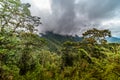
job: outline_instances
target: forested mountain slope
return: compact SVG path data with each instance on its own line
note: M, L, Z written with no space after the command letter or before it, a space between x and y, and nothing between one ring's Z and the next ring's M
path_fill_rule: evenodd
M51 32L47 31L49 32L47 32L44 34L41 33L41 37L45 39L46 40L46 44L47 44L45 47L45 49L47 49L51 51L56 51L61 49L62 47L62 43L66 42L67 41L77 42L81 42L83 39L83 38L76 35L77 36L63 35L62 35ZM109 42L107 43L120 43L120 38L114 37L108 37L105 39Z
M52 32L48 32L50 31L46 32L46 34L41 34L41 37L45 39L46 41L46 45L47 43L46 48L49 49L51 51L55 51L62 48L62 43L66 42L67 41L73 41L77 42L82 41L82 37L80 37L76 35L76 36L62 35L56 34Z

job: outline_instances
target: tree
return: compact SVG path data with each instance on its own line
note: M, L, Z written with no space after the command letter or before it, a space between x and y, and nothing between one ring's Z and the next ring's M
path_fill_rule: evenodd
M1 28L0 26L1 32L2 30L9 31L17 32L23 30L21 31L33 32L35 31L35 27L37 27L41 22L40 23L40 18L35 16L32 16L30 13L29 9L28 9L30 6L30 4L26 3L28 4L23 4L19 1L21 0L4 0L0 1L0 7L1 5L0 10L0 21L1 25L0 23Z
M99 30L95 28L88 30L82 34L84 39L84 41L86 41L88 43L93 43L91 44L100 43L106 43L107 42L105 38L107 37L111 37L111 32L108 30L107 29L103 30Z
M31 51L32 52L35 52L34 48L40 48L44 42L44 40L39 37L36 33L37 31L37 27L41 24L40 19L40 17L34 16L32 16L29 10L30 4L22 4L20 0L0 0L0 44L1 42L0 49L0 55L1 59L0 64L3 59L3 54L18 53L22 53L19 61L20 65L16 65L20 68L20 71L22 71L22 69L24 69L23 71L27 71L20 74L24 74L28 71L27 67L30 67L32 62L28 65L27 63L32 60L32 56L30 56Z

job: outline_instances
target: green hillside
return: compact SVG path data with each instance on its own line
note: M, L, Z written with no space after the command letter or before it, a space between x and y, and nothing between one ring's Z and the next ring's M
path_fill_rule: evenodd
M82 38L77 36L61 35L57 34L56 34L52 32L46 32L46 34L41 34L41 37L45 39L46 41L46 47L45 48L51 51L55 51L63 49L62 48L63 44L60 44L65 42L68 41L73 41L77 42L82 41Z

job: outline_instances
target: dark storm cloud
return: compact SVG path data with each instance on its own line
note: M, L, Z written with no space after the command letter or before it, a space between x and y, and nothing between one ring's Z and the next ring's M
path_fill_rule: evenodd
M68 34L72 35L76 34L80 34L87 29L94 27L96 27L100 26L102 29L101 23L105 21L109 20L116 17L116 16L120 16L119 14L120 10L120 0L51 0L51 13L50 13L47 11L39 11L37 10L35 14L38 16L41 16L41 18L43 25L42 24L40 30L45 31L52 31L59 34Z
M74 4L74 0L53 0L52 4L50 5L52 5L51 8L52 6L53 16L54 14L57 16L55 16L57 19L56 24L57 22L56 28L54 29L56 33L71 33L71 31L75 29L75 21L74 23L75 18L75 14L74 7L75 9Z
M118 7L119 9L120 4L120 0L79 0L79 3L78 3L76 8L78 8L76 9L82 13L86 13L87 14L89 19L101 19L110 18L114 16L115 16L114 13L114 12Z
M51 19L55 22L52 22L56 24L57 25L48 26L45 28L44 28L46 31L46 28L50 27L53 32L63 34L72 34L81 33L83 31L92 27L96 27L100 25L102 21L110 19L114 17L115 15L116 17L115 11L120 8L119 4L120 6L120 0L78 0L76 3L75 0L52 0L51 5L52 12Z

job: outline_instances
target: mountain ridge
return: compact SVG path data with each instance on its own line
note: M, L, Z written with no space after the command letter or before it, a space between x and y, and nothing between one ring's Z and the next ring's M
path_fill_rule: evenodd
M120 43L120 38L114 37L107 37L106 40L110 43Z
M46 48L47 49L51 51L56 51L61 49L62 48L62 44L67 41L78 42L82 41L83 38L78 36L79 35L74 36L68 35L62 35L51 32L47 31L49 32L44 33L46 34L41 33L41 35L40 33L41 37L45 39L47 43ZM105 39L109 42L107 43L120 43L120 38L114 37L108 37Z
M57 34L49 31L44 34L41 33L41 36L46 39L49 39L54 41L54 39L58 41L64 43L62 42L69 41L76 41L74 42L82 41L83 38L78 36L78 35L73 36L69 35L63 35ZM106 37L106 40L110 43L120 43L120 38L116 37L112 36L114 37Z

